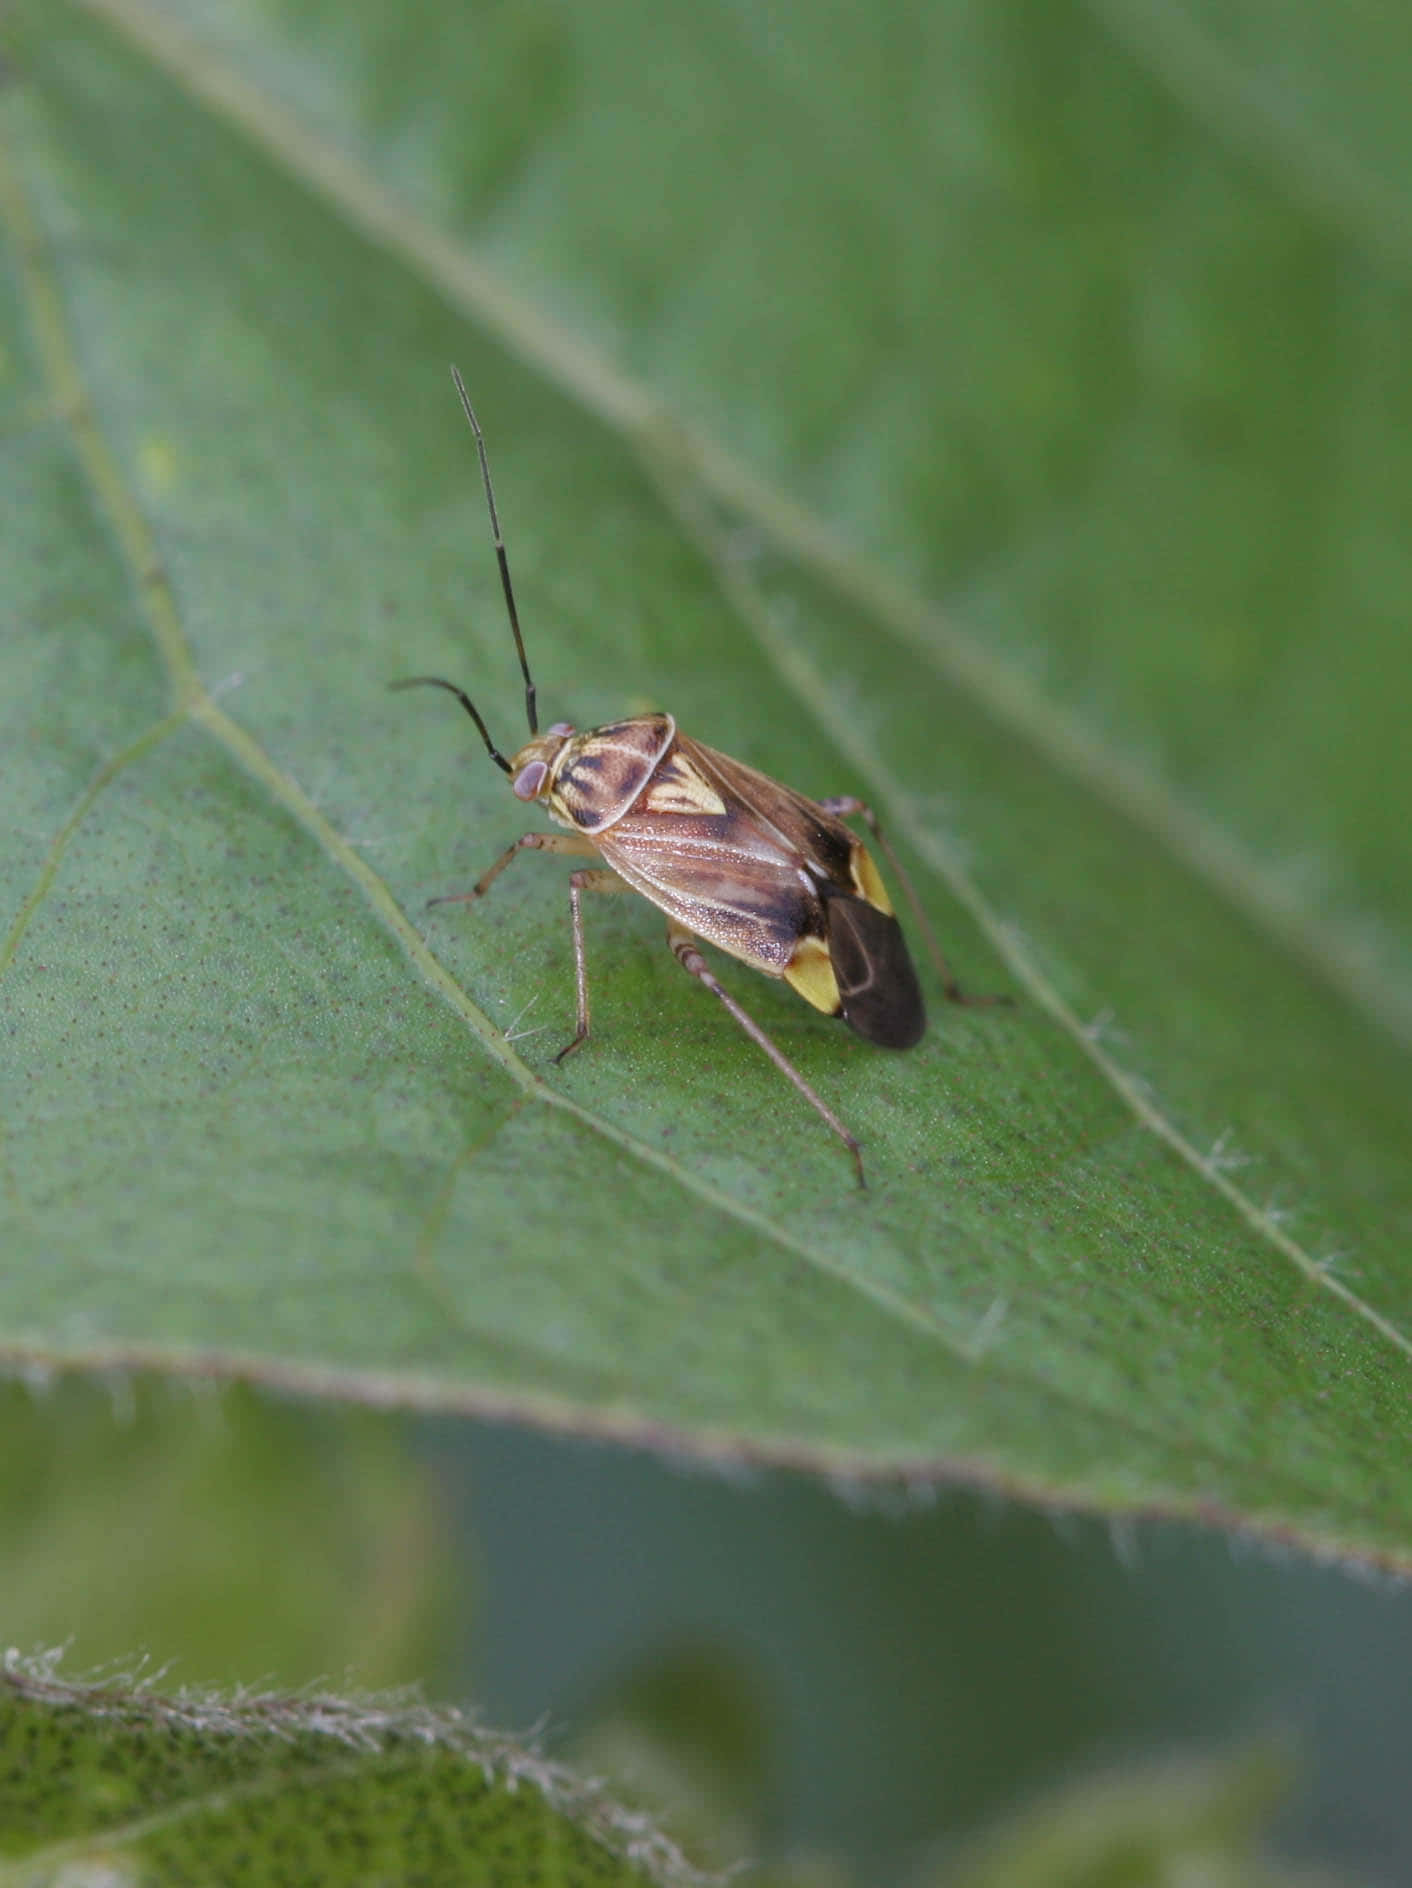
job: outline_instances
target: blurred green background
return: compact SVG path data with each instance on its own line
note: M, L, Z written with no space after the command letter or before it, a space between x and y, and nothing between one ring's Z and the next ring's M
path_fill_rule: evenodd
M209 513L182 495L160 428L133 476L179 570L210 686L239 670L273 749L309 733L235 604L308 653L310 623L352 625L327 691L363 703L399 635L389 597L462 636L462 570L479 570L477 649L500 647L483 542L465 543L465 442L419 457L444 369L438 323L390 266L340 294L343 223L332 217L325 309L281 273L280 224L317 226L339 191L286 136L296 126L396 193L481 281L463 294L521 356L524 439L563 398L672 454L712 440L747 478L720 501L765 590L798 613L867 740L872 703L842 659L858 635L832 590L892 618L875 670L901 669L910 633L959 728L918 790L978 849L1000 909L1030 927L1075 1008L1116 1002L1128 1052L1181 1121L1248 1154L1271 1222L1296 1207L1318 1258L1355 1230L1352 1276L1391 1320L1409 1293L1412 891L1409 851L1412 563L1412 31L1400 16L1299 4L682 5L330 1L18 8L7 22L7 124L65 270L111 269L170 320L111 327L96 295L79 325L121 440L171 355L214 397L197 427ZM1261 1545L1155 1520L1096 1522L969 1490L903 1495L767 1471L728 1474L509 1426L307 1403L206 1383L298 1301L308 1356L383 1337L380 1257L406 1225L341 1227L369 1162L353 1112L346 1146L265 1178L270 1217L230 1330L199 1319L228 1283L180 1217L200 1212L201 1168L164 1223L170 1273L151 1269L141 1214L79 1224L78 1292L20 1212L4 1355L32 1379L4 1387L0 1428L0 1633L9 1645L68 1643L74 1669L143 1652L180 1681L418 1683L593 1767L654 1766L644 1713L712 1755L714 1829L725 1851L833 1858L883 1885L1059 1784L1155 1755L1286 1736L1299 1761L1277 1846L1386 1888L1412 1878L1412 1598L1394 1582L1280 1547L1280 1503L1234 1447L1214 1499L1266 1527ZM576 700L622 697L592 632L628 661L662 656L645 624L678 578L679 545L645 532L605 472L605 512L516 513L510 533L558 656L585 651ZM1312 1435L1322 1395L1351 1399L1316 1474L1291 1450L1302 1540L1398 1544L1408 1468L1405 1361L1336 1326L1321 1388L1255 1349ZM416 751L412 813L358 800L357 727L330 712L329 778L305 783L377 858L402 857L448 754ZM184 206L136 255L83 221L108 142L151 166L150 197ZM371 977L353 1033L359 1110L400 1124L409 1022ZM410 1168L466 1107L453 1031L420 992ZM46 749L84 773L117 696L100 661L84 697L65 668L44 691ZM137 1278L137 1317L195 1383L112 1373L55 1381L49 1365L100 1350ZM178 285L201 226L258 310L203 346ZM982 1035L955 1052L1007 1131L1034 1098ZM554 1329L524 1379L591 1408L600 1372ZM39 419L19 393L6 410L8 518L40 511L26 444ZM1134 1474L1119 1436L1104 1499L1159 1513L1205 1483ZM112 594L66 569L58 599L36 578L28 623L98 618ZM1202 952L1179 922L1187 874L1250 945ZM729 719L733 687L682 606L694 701ZM363 618L361 569L321 563L333 516L392 573ZM346 1233L373 1252L333 1314L312 1251ZM285 403L269 391L284 331L339 333L338 369L302 354ZM314 1116L351 1087L323 1040L295 1066ZM297 209L254 206L234 122L277 170ZM325 490L269 468L322 463L307 415L326 401L340 474ZM12 822L22 892L54 834L40 799ZM1118 1258L1083 1246L1085 1220L1037 1316ZM150 141L112 128L149 86L181 94ZM1157 890L1117 865L1108 817L1173 876ZM388 1321L389 1401L433 1401ZM827 540L823 566L791 570L793 505ZM1162 1389L1118 1326L1119 1393ZM1101 810L1070 839L1047 769ZM1286 988L1298 986L1328 1032L1280 1032ZM604 525L593 569L559 545L577 517ZM329 979L351 989L368 956L352 922ZM1180 1388L1237 1405L1249 1381L1217 1370ZM973 1324L996 1299L982 1265L955 1298ZM1034 1091L1063 1119L1071 1092L1036 1053ZM1233 968L1219 1043L1202 977ZM227 596L191 580L224 553L241 569ZM1139 1232L1167 1204L1148 1180L1131 1201ZM230 196L183 202L198 160ZM589 631L608 569L622 621ZM240 372L267 389L251 446ZM642 1071L621 1105L651 1120L653 1085ZM1162 1222L1164 1255L1186 1231L1179 1199ZM508 920L540 938L530 891ZM427 533L412 550L388 493ZM408 403L405 457L385 414ZM227 332L259 336L232 369ZM945 608L910 618L896 592Z
M1275 1830L1281 1852L1341 1865L1340 1879L1396 1884L1412 1866L1404 1781L1412 1742L1411 1599L1404 1589L1170 1525L1112 1528L961 1492L890 1505L772 1473L731 1480L611 1449L481 1425L306 1408L237 1391L76 1384L4 1391L5 1468L0 1473L0 1582L11 1644L70 1642L69 1670L146 1651L167 1683L422 1682L431 1697L476 1704L490 1723L542 1734L568 1760L631 1756L639 1781L661 1779L654 1741L704 1742L721 1788L701 1795L748 1852L834 1857L870 1884L905 1880L936 1844L971 1834L1058 1785L1176 1751L1217 1753L1273 1732L1296 1749L1295 1787ZM622 1714L644 1717L634 1738L597 1741Z

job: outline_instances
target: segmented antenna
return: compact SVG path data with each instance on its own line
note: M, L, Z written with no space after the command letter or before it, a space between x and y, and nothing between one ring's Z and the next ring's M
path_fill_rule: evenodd
M508 775L512 772L511 764L498 749L492 741L482 717L465 691L455 684L442 678L429 676L416 676L395 680L387 684L389 690L398 691L415 686L434 686L444 690L457 698L477 727L493 761Z
M526 711L530 735L537 734L536 689L530 674L517 613L507 555L499 522L484 439L458 368L452 364L451 374L467 419L474 434L480 462L504 596L525 684ZM479 716L471 709L479 726Z

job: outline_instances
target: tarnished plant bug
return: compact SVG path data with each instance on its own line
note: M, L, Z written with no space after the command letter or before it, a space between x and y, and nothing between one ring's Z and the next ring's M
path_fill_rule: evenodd
M524 681L529 740L508 758L496 747L477 708L462 688L440 677L418 675L391 682L392 689L435 686L457 697L520 801L540 803L565 833L527 832L500 855L470 890L432 903L470 902L482 896L521 850L595 858L603 863L574 871L568 878L578 1005L576 1031L554 1059L561 1063L591 1032L580 894L587 891L637 891L666 914L668 942L679 963L713 994L850 1151L859 1184L866 1185L859 1141L715 976L696 946L701 939L771 977L782 978L816 1009L845 1021L865 1040L892 1049L908 1049L922 1038L926 1020L921 989L887 890L871 854L843 820L862 818L887 858L918 920L948 1000L964 1004L1007 1000L965 995L951 974L909 880L869 805L849 795L814 801L681 733L670 713L643 714L584 731L557 721L542 735L482 433L458 370L452 376L476 443L506 607Z

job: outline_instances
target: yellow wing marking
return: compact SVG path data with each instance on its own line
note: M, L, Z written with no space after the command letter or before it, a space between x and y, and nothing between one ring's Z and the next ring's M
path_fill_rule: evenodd
M793 957L784 972L785 979L793 989L815 1008L829 1015L837 1015L841 1008L841 998L827 943L822 937L808 933L800 940Z
M894 915L894 910L885 885L869 852L861 843L855 841L850 863L851 874L856 889L861 897L875 908L887 915Z

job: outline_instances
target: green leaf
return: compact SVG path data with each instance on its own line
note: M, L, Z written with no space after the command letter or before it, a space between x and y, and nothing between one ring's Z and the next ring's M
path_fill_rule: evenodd
M453 1580L443 1498L429 1468L407 1460L397 1425L368 1411L319 1409L207 1386L137 1382L120 1391L74 1379L38 1395L22 1384L0 1385L0 1567L4 1644L23 1646L68 1642L85 1669L143 1652L185 1680L297 1685L351 1672L361 1686L401 1685L422 1677L446 1640L451 1597L466 1609L465 1580Z
M232 1701L190 1690L169 1697L122 1679L76 1684L57 1678L50 1663L9 1658L0 1671L0 1880L31 1885L88 1879L90 1867L107 1880L342 1883L455 1881L486 1884L533 1880L558 1887L699 1880L665 1840L541 1758L473 1726L455 1712L318 1695L251 1694Z
M1407 794L1405 283L1389 257L1243 156L1085 12L982 9L886 31L861 14L782 14L771 34L697 9L229 8L194 31L142 0L59 8L20 6L0 119L5 560L0 685L6 776L0 1355L47 1365L156 1362L385 1401L478 1411L849 1476L953 1477L1102 1511L1191 1514L1355 1558L1411 1565ZM521 706L471 447L445 378L455 358L480 405L545 716L589 725L648 706L807 793L858 792L877 804L966 983L1019 996L1013 1013L934 1006L928 1039L905 1059L876 1052L737 965L728 984L865 1144L872 1191L859 1196L833 1139L668 954L645 904L609 900L587 914L595 1040L557 1069L574 1010L562 870L529 859L478 909L424 903L468 885L528 821L451 703L383 690L408 670L465 680L501 743L515 742Z
M936 1870L919 1877L918 1888L934 1883L937 1888L1178 1888L1197 1880L1214 1888L1336 1888L1334 1875L1269 1862L1261 1853L1264 1828L1289 1783L1291 1764L1273 1747L1256 1748L1222 1758L1181 1758L1129 1769L1077 1783L1024 1810Z
M591 1704L573 1742L572 1755L581 1772L608 1779L621 1800L640 1806L696 1859L727 1869L759 1847L771 1792L771 1744L769 1714L759 1676L747 1661L720 1644L699 1640L660 1645Z

